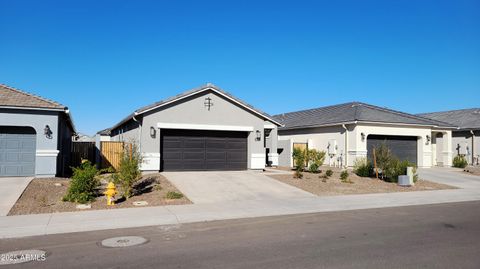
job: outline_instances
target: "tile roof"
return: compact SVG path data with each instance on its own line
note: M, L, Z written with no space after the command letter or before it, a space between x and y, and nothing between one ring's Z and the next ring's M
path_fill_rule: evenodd
M13 107L43 108L44 109L66 109L66 107L58 103L48 99L14 88L0 83L0 106Z
M317 108L293 112L276 115L273 117L284 125L283 129L303 128L330 125L335 125L345 123L351 123L356 121L363 122L391 123L430 126L436 126L452 128L456 126L443 122L426 118L419 116L406 113L359 102L350 102L342 104Z
M143 107L136 110L121 121L109 129L112 130L120 126L124 123L131 119L136 115L142 114L153 109L160 107L166 104L200 92L207 90L213 90L218 92L222 94L255 112L263 117L280 125L272 116L250 105L235 97L229 93L210 83L207 84L200 87L189 90L175 96L154 103ZM101 132L105 130L99 131Z
M466 109L446 111L438 112L427 113L417 114L420 116L449 123L457 126L461 129L480 129L480 108L469 108L471 109Z

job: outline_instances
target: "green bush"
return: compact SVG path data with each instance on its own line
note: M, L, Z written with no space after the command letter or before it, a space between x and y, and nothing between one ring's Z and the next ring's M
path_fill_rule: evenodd
M295 167L295 172L294 177L297 178L302 178L303 176L302 172L304 171L305 166L307 158L307 154L306 150L303 150L299 148L294 148L292 153L292 157L294 161Z
M329 169L327 171L326 169L326 173L325 171L327 177L331 177L333 175L333 171Z
M318 173L319 166L317 166L319 165L315 163L311 163L309 167L309 172L314 173Z
M414 181L415 183L418 179L418 175L416 175L416 168L414 164L406 160L402 161L396 158L392 158L387 165L387 167L383 171L384 179L391 182L398 182L398 176L407 174L407 167L414 167Z
M391 164L392 159L394 159L393 155L392 155L391 151L386 144L386 142L382 142L378 147L374 148L373 149L373 150L375 154L376 164L378 168L382 171L384 171L388 169ZM382 175L382 180L385 174L383 172Z
M72 168L73 174L70 184L66 194L62 200L65 201L80 203L84 204L94 200L97 195L97 189L100 184L98 179L96 178L99 172L95 166L88 161L82 161L82 164L76 168Z
M130 144L127 143L120 156L120 163L118 168L116 172L113 177L115 184L121 185L122 195L126 200L133 195L133 187L135 184L141 177L140 165L142 161L141 156L138 150L138 146L133 142Z
M468 163L464 156L460 155L458 155L454 157L453 162L453 166L459 168L465 168L468 164Z
M354 168L353 172L357 175L361 177L370 177L373 173L373 166L371 162L366 158L360 158L356 160L354 164Z
M168 199L180 199L184 197L185 196L181 193L173 191L169 191L169 193L168 191L165 197Z
M346 182L349 176L349 174L347 170L343 170L340 175L340 178L342 182Z
M313 166L314 169L316 166L316 170L313 172L316 172L321 165L323 165L325 159L326 153L325 151L319 151L315 149L311 149L306 153L307 157L307 163L309 163L311 168ZM309 170L312 172L310 168Z

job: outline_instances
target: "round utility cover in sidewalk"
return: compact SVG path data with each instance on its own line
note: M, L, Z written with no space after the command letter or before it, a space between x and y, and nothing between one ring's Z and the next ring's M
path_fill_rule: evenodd
M148 242L147 238L136 236L124 236L122 237L115 237L106 239L102 241L101 240L101 245L105 247L115 248L128 247L144 244Z

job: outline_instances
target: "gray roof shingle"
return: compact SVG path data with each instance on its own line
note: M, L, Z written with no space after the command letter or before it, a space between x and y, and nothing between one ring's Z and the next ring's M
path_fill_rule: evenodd
M15 107L41 108L46 109L66 109L66 107L56 102L24 91L2 84L0 84L0 106Z
M427 113L417 114L420 116L428 118L435 120L446 122L459 127L461 129L480 129L480 108L469 108L471 109L466 109L446 111L438 112Z
M355 122L355 121L364 122L392 123L446 127L451 128L455 127L450 124L398 111L358 102L351 102L342 104L317 108L293 112L276 115L273 117L284 125L283 129L305 128L319 126L332 125Z

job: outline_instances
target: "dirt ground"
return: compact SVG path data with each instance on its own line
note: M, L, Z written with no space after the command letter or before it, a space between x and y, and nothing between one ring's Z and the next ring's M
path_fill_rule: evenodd
M91 209L80 210L75 208L77 204L69 202L63 202L62 198L65 194L68 188L70 180L65 178L35 179L31 182L12 209L10 210L9 215L18 215L46 213L63 212L121 208L138 207L131 204L136 201L147 201L149 206L169 205L192 204L186 197L179 199L170 200L165 198L166 193L170 191L179 192L167 179L160 174L151 174L145 176L139 181L135 187L137 194L125 201L118 200L115 206L107 206L105 196L101 195L91 204ZM62 186L54 186L59 182ZM115 197L120 199L120 194ZM103 189L98 192L103 193Z
M464 172L468 172L467 173L475 175L480 176L480 166L467 166L464 170Z
M302 180L293 178L293 172L288 174L278 174L276 175L271 173L267 174L269 176L280 181L320 196L329 196L355 194L381 193L396 192L421 191L447 189L453 189L454 187L447 185L441 184L419 179L413 187L404 187L400 186L395 183L386 182L378 179L360 177L349 171L349 178L352 183L345 183L340 181L340 174L341 170L338 168L326 168L322 167L322 172L315 174L304 172ZM327 169L331 169L333 171L333 175L324 182L322 177Z

